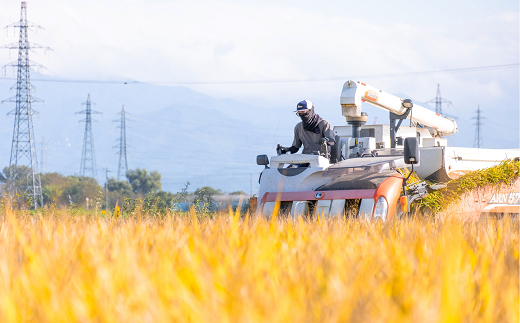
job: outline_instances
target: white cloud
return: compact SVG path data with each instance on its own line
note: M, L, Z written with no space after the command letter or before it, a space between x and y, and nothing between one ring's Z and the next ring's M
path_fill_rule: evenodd
M64 77L110 77L125 76L138 79L155 80L189 79L204 80L312 77L355 73L362 74L449 67L464 64L480 64L496 60L518 58L518 29L518 14L507 13L468 23L436 26L421 26L396 23L390 26L380 25L366 17L346 20L339 16L328 16L296 8L226 4L210 1L151 3L137 1L96 1L80 2L52 1L29 6L29 18L36 16L49 32L37 39L55 48L56 55L46 60L52 74ZM217 61L214 57L215 51L230 44L231 49L220 55ZM2 18L7 16L4 10Z
M323 3L323 9L316 5L280 5L275 2L161 1L64 1L34 0L29 4L29 19L43 25L48 32L30 37L36 42L51 46L56 52L48 56L33 55L34 59L48 67L48 74L62 78L81 79L115 79L126 78L144 81L204 81L308 78L407 72L511 63L519 62L519 16L517 11L494 11L477 3L472 8L467 1L454 2L454 11L446 12L452 2L444 0L437 11L428 6L411 8L405 3L397 3L398 8L389 9L384 2L352 6ZM440 82L444 95L453 101L458 109L472 111L478 102L500 102L505 105L518 106L518 69L502 71L434 75L421 77L367 79L375 86L389 92L405 93L419 100L426 100L435 96L436 84ZM304 97L335 110L343 81L327 82L266 84L191 86L197 90L218 97L231 97L270 106L291 106ZM0 19L6 25L18 17L19 2L3 6ZM386 14L393 18L383 20L384 10L394 10ZM428 23L421 23L422 14ZM399 22L399 17L411 17ZM0 40L13 41L13 37ZM401 10L402 16L394 15ZM441 22L434 23L437 16ZM450 19L440 19L442 15Z

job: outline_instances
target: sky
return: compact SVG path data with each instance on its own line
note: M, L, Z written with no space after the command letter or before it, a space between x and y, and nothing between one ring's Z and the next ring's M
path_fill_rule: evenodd
M128 81L138 94L140 85L131 84L132 80L166 86L181 85L218 99L233 99L255 107L246 118L255 119L256 114L268 113L274 108L288 111L276 122L295 123L292 112L296 103L303 99L314 101L317 112L333 124L345 124L339 104L339 97L343 83L352 77L385 91L409 97L419 103L435 98L438 83L443 96L454 104L443 112L457 118L460 133L449 139L451 145L472 146L474 137L474 114L479 104L486 119L483 131L485 148L519 148L519 67L457 73L436 73L418 76L376 77L372 75L443 70L519 63L519 1L488 1L444 0L432 2L386 1L188 1L142 0L84 1L36 0L28 2L28 20L46 28L30 35L32 42L51 47L52 51L35 50L30 59L46 66L41 72L49 78L63 80ZM0 6L0 25L6 26L20 19L20 1L3 0ZM0 45L17 42L17 34L8 28L0 37ZM377 117L379 123L386 123L387 112L366 106L370 118ZM5 49L0 52L0 66L16 59L16 52ZM149 110L164 108L155 104L158 98L151 96ZM7 67L4 77L13 77L13 71ZM262 81L300 80L296 82L264 82ZM0 114L13 108L0 106Z

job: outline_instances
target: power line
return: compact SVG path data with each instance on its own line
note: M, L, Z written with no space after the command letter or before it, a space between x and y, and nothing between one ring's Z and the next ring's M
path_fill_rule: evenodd
M253 84L276 83L318 82L325 81L334 81L358 78L376 78L395 77L418 76L451 73L473 72L513 68L517 68L520 64L518 63L509 64L495 65L475 67L425 71L397 73L393 73L366 75L355 75L336 77L313 78L301 79L278 79L252 80L218 81L148 81L126 80L105 81L101 80L78 80L56 79L33 79L33 81L45 82L68 83L110 84L146 85L214 85L237 84ZM10 80L14 78L0 77L0 79Z

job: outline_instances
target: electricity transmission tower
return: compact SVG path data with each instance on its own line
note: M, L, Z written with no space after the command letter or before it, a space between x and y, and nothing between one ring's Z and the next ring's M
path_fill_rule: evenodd
M475 130L475 134L473 147L476 148L482 148L483 144L482 128L483 124L482 120L486 118L481 115L480 105L478 108L476 112L476 117L471 118L476 120L474 124L476 126Z
M90 94L89 94L86 102L82 103L82 105L86 105L86 109L82 111L76 112L76 114L84 114L87 116L78 122L85 122L85 129L81 160L80 171L80 176L88 176L93 178L97 180L97 171L95 155L94 143L92 131L92 121L97 121L91 118L91 114L102 114L101 112L95 111L91 109L91 105Z
M426 102L427 103L435 103L435 112L439 114L442 114L442 110L443 104L452 105L453 105L452 102L441 97L440 84L438 84L437 93L436 97L435 98L431 100Z
M16 102L16 108L8 113L15 116L12 144L9 168L8 190L11 197L22 194L31 199L35 209L43 205L40 176L37 158L32 116L38 113L32 109L32 102L43 102L31 95L31 90L35 89L30 82L30 68L35 66L41 69L42 66L29 60L29 51L33 49L40 48L50 50L50 48L28 42L28 30L35 30L43 28L27 21L26 2L21 2L21 12L20 21L12 24L6 27L19 28L19 42L2 47L9 49L18 49L18 60L4 66L4 70L6 66L17 67L17 84L10 89L16 88L16 96L1 102Z
M116 128L120 129L120 138L116 139L119 141L119 145L114 146L113 148L119 148L119 160L117 180L120 180L121 176L125 176L128 171L127 152L126 126L126 121L134 121L126 118L127 111L125 111L124 104L120 113L118 113L121 117L117 120L113 120L113 122L120 122L120 125Z

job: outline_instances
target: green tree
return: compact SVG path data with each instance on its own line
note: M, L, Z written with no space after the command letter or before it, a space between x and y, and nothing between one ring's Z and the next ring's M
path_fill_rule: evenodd
M28 194L27 196L24 188L32 186L31 175L32 169L25 165L15 166L14 165L10 167L5 167L0 174L0 182L4 184L0 191L3 193L7 193L8 188L7 185L10 180L10 174L12 170L15 174L14 179L14 185L19 188L21 187L21 190L17 190L17 194L14 198L13 203L17 205L25 205L26 203L33 204L29 202L31 198Z
M63 191L62 195L62 199L64 198L73 203L77 205L86 206L86 198L89 198L90 200L94 200L100 189L100 187L97 183L95 179L88 177L84 177L68 176L68 184Z
M160 199L160 201L158 206L161 208L171 207L175 201L176 199L176 195L170 192L160 191L156 194Z
M0 174L0 182L2 183L6 183L9 177L9 167L4 167L4 168Z
M136 170L129 170L126 175L127 178L132 187L133 192L141 196L145 196L153 190L160 191L162 187L161 182L161 175L156 171L152 171L149 173L144 169L137 168Z
M161 191L161 175L156 171L152 171L149 173L144 169L138 169L134 170L129 170L126 175L129 181L118 181L113 178L108 179L109 202L110 207L114 207L116 204L120 206L123 205L124 201L129 198L134 199L141 197L145 198L147 201L151 199L155 205L154 207L160 208L162 209L172 205L175 200L176 196L169 192Z
M213 195L219 195L223 194L222 190L220 189L215 189L211 187L207 186L203 186L202 188L197 188L194 193L196 195L206 194Z
M214 194L220 194L215 192L221 192L220 190L216 190L210 187L204 186L201 188L196 190L195 193L196 196L193 204L197 212L204 213L212 212L215 208L213 197Z
M86 207L86 197L93 201L99 193L101 189L96 180L90 177L70 176L65 176L59 173L56 172L52 173L45 173L41 174L42 192L44 204L54 202L58 205L69 205L71 202L79 206ZM92 205L93 202L89 203Z
M48 204L53 202L59 205L68 205L72 203L85 208L87 196L92 201L90 205L94 205L96 198L101 195L102 203L102 207L104 207L105 201L105 193L103 187L99 186L95 179L87 177L67 176L55 172L41 174L42 192L44 204ZM127 174L128 181L118 181L113 178L109 178L107 185L109 202L109 208L113 208L116 205L122 206L126 199L135 199L139 197L148 197L153 190L155 192L151 198L158 202L157 207L161 208L165 208L178 199L175 195L169 192L161 191L161 175L156 171L149 172L144 169L138 169L134 170L130 170ZM30 170L27 166L19 166L17 169L18 173L17 178L26 178ZM5 167L0 174L0 183L6 183L9 179L9 168Z
M31 170L29 167L24 165L16 166L12 165L11 168L15 171L16 177L16 185L19 186L26 186L27 184L27 180L29 173L30 175ZM3 170L0 174L0 182L5 183L9 182L10 171L10 167L6 167L5 166Z
M134 191L132 185L127 181L119 181L114 178L110 178L108 181L108 191L111 192L117 192L121 194L130 196L133 195Z
M109 200L109 204L111 207L116 205L121 206L127 198L135 199L138 196L134 192L132 185L128 181L124 180L125 181L119 181L114 178L110 178L108 181Z
M63 197L63 192L69 183L70 179L59 173L55 172L53 173L45 173L41 174L42 194L44 204L54 202L60 205L66 205L68 200Z

